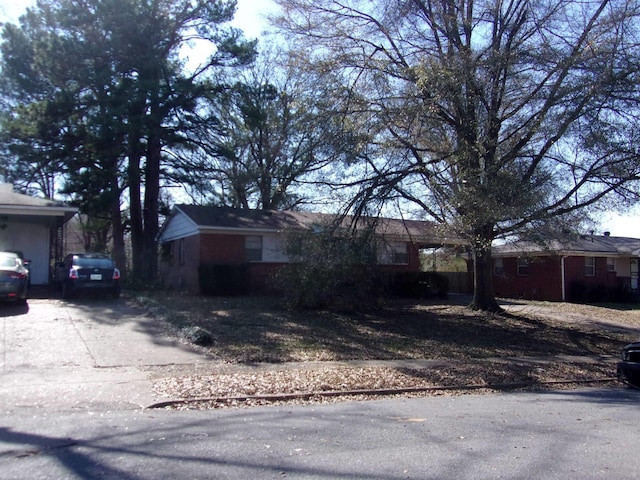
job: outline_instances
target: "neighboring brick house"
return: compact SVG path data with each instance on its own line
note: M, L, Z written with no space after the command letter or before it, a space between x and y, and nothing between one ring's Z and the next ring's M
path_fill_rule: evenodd
M574 301L628 300L638 293L638 265L640 253L640 239L620 237L605 236L585 235L562 241L551 241L545 247L529 242L519 242L496 246L492 250L494 269L494 288L496 295L502 297L554 301Z
M315 229L322 228L335 219L335 215L288 211L266 211L207 206L177 205L161 228L158 238L161 247L160 270L161 281L166 288L200 293L198 270L201 265L244 265L248 271L249 289L253 292L269 291L274 271L290 261L285 251L285 232L291 230ZM387 269L420 271L419 249L438 247L448 242L436 236L436 227L432 222L389 219L383 218L376 221L375 233L378 240L378 263Z

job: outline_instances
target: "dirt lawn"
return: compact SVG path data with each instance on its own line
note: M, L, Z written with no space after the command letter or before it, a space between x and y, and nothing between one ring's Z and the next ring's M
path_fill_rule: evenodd
M389 301L368 313L300 312L285 310L277 299L244 297L234 298L193 297L163 294L139 296L136 300L155 316L165 321L175 335L188 339L211 340L210 345L197 347L216 361L210 372L190 373L157 380L157 391L168 397L186 401L173 402L173 408L208 408L224 406L290 402L323 402L376 397L382 394L426 395L492 391L510 389L573 388L578 385L612 383L620 350L627 344L640 338L640 305L615 305L595 306L539 302L504 302L505 313L497 315L471 311L465 307L468 299L456 296L446 301Z

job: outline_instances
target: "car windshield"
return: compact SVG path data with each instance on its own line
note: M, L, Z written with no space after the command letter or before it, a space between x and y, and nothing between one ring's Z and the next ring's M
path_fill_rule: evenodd
M4 254L0 253L0 267L14 267L19 264L18 257L14 254Z
M113 264L112 260L108 258L98 257L79 257L74 257L73 265L80 267L108 268L113 268Z

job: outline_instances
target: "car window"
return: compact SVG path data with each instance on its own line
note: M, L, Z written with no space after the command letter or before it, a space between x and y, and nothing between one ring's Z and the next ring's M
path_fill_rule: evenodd
M113 268L113 263L111 259L105 258L78 257L74 257L73 265L80 267L108 268Z
M0 254L0 266L3 267L14 267L18 264L18 260L16 256L14 255Z

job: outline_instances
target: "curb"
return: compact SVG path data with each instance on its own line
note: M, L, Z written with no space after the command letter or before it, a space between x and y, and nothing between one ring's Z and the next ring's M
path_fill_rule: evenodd
M155 403L144 408L157 409L180 405L186 405L213 402L220 403L245 402L253 400L277 401L303 400L317 397L321 398L325 397L356 396L360 395L383 396L399 394L443 391L492 389L496 390L505 390L523 388L533 386L579 384L607 383L618 380L617 376L600 379L574 380L562 380L539 382L522 382L495 384L462 385L423 387L415 387L382 389L306 392L282 394L246 395L238 396L192 398L171 400Z

